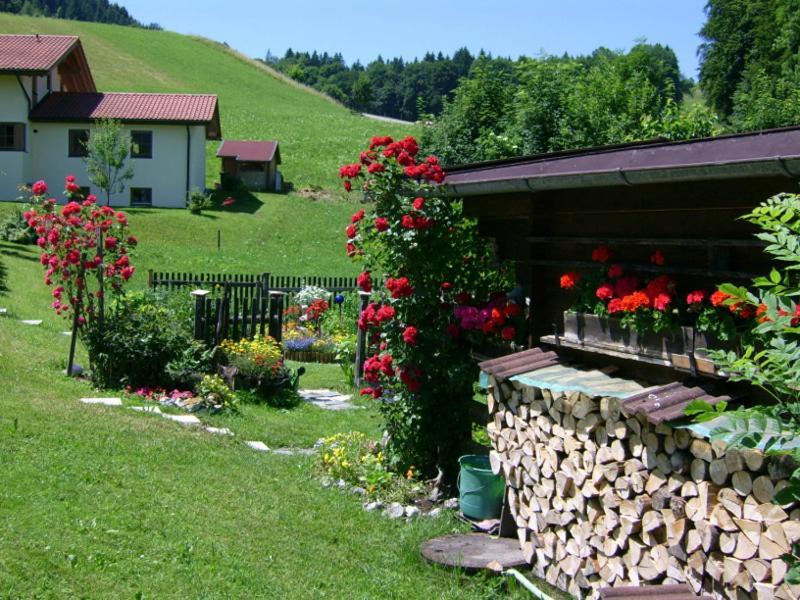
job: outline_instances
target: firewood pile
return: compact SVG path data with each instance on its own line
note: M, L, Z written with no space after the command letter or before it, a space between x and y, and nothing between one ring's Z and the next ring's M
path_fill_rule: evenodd
M800 537L800 508L772 504L773 494L784 486L793 465L757 451L740 451L712 443L688 430L650 424L645 414L627 415L619 398L593 397L577 392L564 394L489 377L489 433L493 447L490 457L494 472L503 474L507 482L508 506L516 525L520 545L536 574L557 587L579 597L596 597L598 589L610 586L686 583L695 591L719 598L800 599L800 588L783 582L787 567L781 558Z

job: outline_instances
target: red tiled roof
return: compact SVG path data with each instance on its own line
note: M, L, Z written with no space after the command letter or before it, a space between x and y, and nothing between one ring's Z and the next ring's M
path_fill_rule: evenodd
M44 35L0 35L0 71L7 71L40 72L47 71L60 62L63 57L78 43L78 37L74 36Z
M30 116L31 121L90 121L107 118L130 122L200 123L210 123L215 119L217 102L216 95L184 94L119 93L82 93L56 92L48 95L35 107Z
M272 161L278 148L278 141L244 141L224 140L217 152L217 157L231 157L240 162L267 162Z

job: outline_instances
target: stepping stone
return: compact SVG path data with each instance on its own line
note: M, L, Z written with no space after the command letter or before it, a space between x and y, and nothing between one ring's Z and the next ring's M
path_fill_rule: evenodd
M313 390L302 390L298 391L298 395L306 401L320 408L328 410L340 410L360 408L350 403L352 396L331 390L321 389L315 389Z
M263 452L267 452L270 450L267 445L260 441L245 441L245 444L251 448L257 451Z
M176 422L180 423L181 425L190 426L201 425L201 421L196 417L192 415L184 415L162 414L163 417Z
M119 398L110 397L104 398L90 398L81 398L79 402L86 404L98 404L108 406L122 406L122 400Z
M141 412L157 414L163 414L159 407L155 406L131 406L130 409Z
M306 456L311 455L315 453L314 449L306 448L279 448L272 451L273 453L281 455L291 456L298 455L302 455Z
M4 315L8 313L8 309L6 308L0 308L0 315Z
M72 333L71 331L62 331L61 334L65 336L70 336L71 338Z
M41 325L43 321L40 319L37 320L33 319L29 319L25 320L21 320L22 323L28 325L36 326Z
M231 436L235 434L228 428L220 428L208 426L204 428L208 432L217 435L222 435Z

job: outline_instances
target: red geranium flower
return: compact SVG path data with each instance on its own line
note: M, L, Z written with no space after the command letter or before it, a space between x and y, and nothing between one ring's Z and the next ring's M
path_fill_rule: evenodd
M365 210L361 209L351 216L351 223L357 223L363 219L365 214Z
M561 276L560 280L560 284L561 288L566 289L573 289L577 284L581 278L579 274L575 272L568 272Z
M412 203L412 205L414 209L419 211L420 210L424 207L425 201L422 197L416 197Z
M501 332L501 336L503 340L509 341L513 340L515 336L515 331L514 327L508 326L503 328Z
M711 295L710 300L713 306L718 307L724 305L726 300L727 300L733 296L719 290L717 290Z
M415 346L417 342L417 338L418 332L417 328L413 326L409 326L404 329L403 333L403 337L404 343L411 346Z
M345 180L343 183L343 186L346 191L349 192L352 190L352 185L350 181L349 180Z
M707 293L703 290L694 290L687 295L686 300L687 304L689 305L702 303L705 299Z
M595 294L598 299L603 300L607 300L611 299L614 295L614 287L609 283L602 283L596 290Z
M592 260L597 262L601 262L606 263L611 257L611 252L607 245L602 245L595 248L592 252Z
M608 276L613 278L617 278L622 276L623 272L622 266L619 264L614 264L609 267L608 272Z
M39 180L33 184L32 189L32 193L37 196L41 196L47 194L47 186L44 180Z
M229 196L222 201L222 206L225 207L233 205L236 201L233 197Z
M351 224L346 227L346 234L349 239L356 237L357 233L357 227L353 224Z
M385 231L389 228L389 224L388 220L384 217L377 217L374 222L376 230L380 232Z

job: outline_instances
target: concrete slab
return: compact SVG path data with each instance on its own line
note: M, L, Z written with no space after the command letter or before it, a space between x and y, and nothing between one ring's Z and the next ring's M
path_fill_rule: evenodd
M157 414L163 414L159 407L155 406L131 406L130 409L141 412Z
M235 434L228 428L220 428L208 426L204 428L208 432L217 435L222 435L231 436Z
M267 445L260 441L245 441L245 444L251 448L257 451L263 452L267 452L270 450Z
M179 423L186 426L194 426L201 425L201 421L196 417L192 415L182 415L166 414L162 414L163 417L168 419Z
M27 325L36 326L41 325L43 321L44 320L38 319L25 319L20 321L22 322L22 323Z
M80 398L80 402L86 404L98 404L108 406L122 406L122 400L119 398L110 397L100 398L91 398L88 397L84 398Z

